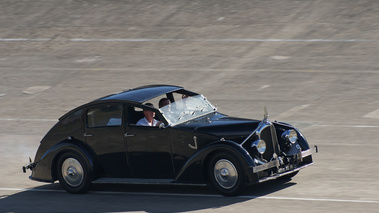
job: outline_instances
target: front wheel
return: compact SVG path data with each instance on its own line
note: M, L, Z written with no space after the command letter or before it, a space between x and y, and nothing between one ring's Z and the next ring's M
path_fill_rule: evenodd
M67 192L76 194L83 193L87 192L91 184L90 177L90 172L88 167L82 157L78 154L74 152L70 152L62 155L59 159L57 168L58 178L61 185Z
M213 186L217 189L220 194L227 196L234 196L239 194L243 191L245 184L245 177L243 169L240 162L232 155L225 152L221 152L213 156L210 162L209 167L209 176Z

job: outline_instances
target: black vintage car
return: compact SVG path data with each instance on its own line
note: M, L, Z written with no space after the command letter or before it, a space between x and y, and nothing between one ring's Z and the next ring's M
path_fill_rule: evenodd
M58 180L63 188L71 193L85 193L89 188L91 183L195 184L212 184L222 195L238 195L248 185L278 178L289 178L297 174L299 170L313 164L312 154L317 151L317 147L310 147L305 138L295 127L285 123L268 121L267 111L263 120L256 120L231 117L220 113L204 96L177 86L163 85L151 85L128 90L107 96L78 107L60 118L58 123L42 139L34 160L23 167L24 172L29 168L32 172L31 179L39 181L52 182ZM146 111L154 112L158 124L154 126L142 126L137 124ZM157 108L145 103L150 102L156 105L161 98L169 99L170 104Z

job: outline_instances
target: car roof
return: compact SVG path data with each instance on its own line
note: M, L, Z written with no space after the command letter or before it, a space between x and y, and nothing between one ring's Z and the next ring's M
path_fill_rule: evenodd
M59 120L63 119L75 112L84 108L98 103L107 102L126 102L138 104L141 104L148 100L149 100L164 94L179 91L184 94L193 95L198 95L196 93L186 90L182 87L171 85L146 85L148 86L143 86L132 89L127 90L117 93L103 97L80 106L70 111L61 117Z
M95 101L107 101L111 100L116 101L127 101L131 102L142 103L146 101L164 94L177 91L179 90L183 90L183 87L176 86L170 85L149 85L145 86L139 87L132 89L126 90L119 93L114 94L107 96L106 96Z

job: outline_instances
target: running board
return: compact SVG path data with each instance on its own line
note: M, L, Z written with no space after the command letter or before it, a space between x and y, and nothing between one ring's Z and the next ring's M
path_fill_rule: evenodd
M140 184L147 185L172 185L197 186L205 186L208 184L200 183L199 184L193 183L187 183L175 182L174 179L149 179L129 178L98 178L100 179L93 180L92 183L97 183L116 184L137 184L142 185Z

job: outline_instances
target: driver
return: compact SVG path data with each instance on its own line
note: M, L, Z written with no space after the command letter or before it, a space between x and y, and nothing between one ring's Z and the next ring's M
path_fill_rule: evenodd
M154 119L155 115L155 112L151 111L147 110L149 109L145 109L144 108L143 113L145 117L140 119L136 124L136 125L143 126L156 126L160 124L160 122L158 120ZM144 105L154 108L154 105L150 103L147 103Z

